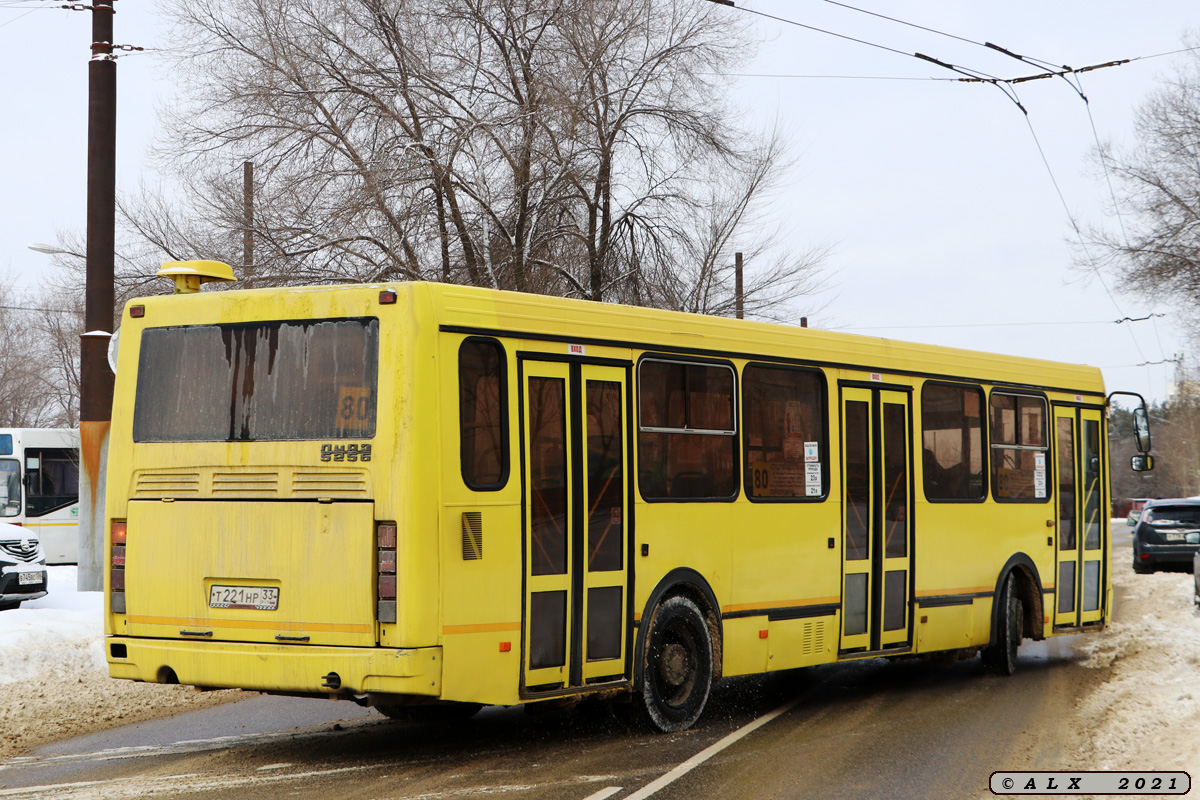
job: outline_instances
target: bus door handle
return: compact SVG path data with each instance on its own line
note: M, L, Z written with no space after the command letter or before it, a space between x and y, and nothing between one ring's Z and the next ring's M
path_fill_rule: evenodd
M195 631L183 630L181 629L179 633L183 636L204 637L209 637L213 636L213 631Z
M281 634L276 634L275 639L281 641L306 642L310 640L310 636L306 635L300 636L292 636Z

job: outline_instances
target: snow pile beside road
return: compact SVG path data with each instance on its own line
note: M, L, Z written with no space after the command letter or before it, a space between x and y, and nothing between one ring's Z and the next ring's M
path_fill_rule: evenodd
M1200 775L1200 617L1193 603L1193 576L1179 573L1134 574L1119 555L1114 557L1113 579L1118 598L1118 621L1102 635L1081 637L1076 647L1086 667L1111 669L1109 675L1079 706L1080 723L1092 731L1085 737L1091 750L1082 752L1080 762L1090 769L1159 770L1188 770L1193 776Z
M20 608L0 613L0 685L44 680L48 676L62 677L106 668L101 636L103 597L99 592L81 593L77 591L77 568L73 566L58 566L48 568L49 586L48 595L38 600L26 602Z

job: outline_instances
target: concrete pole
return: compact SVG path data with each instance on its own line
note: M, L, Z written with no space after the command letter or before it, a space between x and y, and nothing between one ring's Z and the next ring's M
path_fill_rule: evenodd
M88 71L89 83L85 332L81 338L80 367L80 413L81 459L78 590L103 591L104 494L104 482L114 380L106 354L113 329L114 293L116 87L116 63L111 57L113 49L113 0L97 0L93 3L91 58Z

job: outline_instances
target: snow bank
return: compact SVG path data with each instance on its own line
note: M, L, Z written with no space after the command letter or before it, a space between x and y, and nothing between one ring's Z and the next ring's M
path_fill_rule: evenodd
M47 596L24 604L17 609L0 612L0 686L18 682L41 681L49 677L75 676L82 672L107 671L102 640L103 593L77 591L77 568L73 566L49 566L48 571L49 587Z

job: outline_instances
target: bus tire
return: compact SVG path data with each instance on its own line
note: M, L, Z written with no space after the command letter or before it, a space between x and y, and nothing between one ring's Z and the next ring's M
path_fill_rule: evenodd
M645 667L641 691L644 708L653 726L663 733L670 733L685 730L695 723L703 712L711 687L713 672L713 653L711 635L705 617L693 601L683 596L673 596L662 602L655 612L647 635Z
M997 620L996 641L982 650L982 658L987 669L996 674L1007 676L1012 675L1016 670L1018 649L1023 638L1023 604L1015 589L1014 577L1010 575L1005 581L1000 596L1001 610Z

